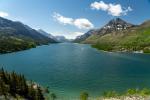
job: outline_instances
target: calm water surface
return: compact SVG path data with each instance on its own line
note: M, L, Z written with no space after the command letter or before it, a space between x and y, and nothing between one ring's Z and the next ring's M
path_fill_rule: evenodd
M102 52L90 47L90 45L81 44L65 43L59 44L53 44L46 46L42 46L32 49L15 53L0 55L0 65L3 66L7 70L11 71L13 70L17 72L25 75L28 79L33 80L39 83L44 86L49 86L51 91L55 92L58 96L63 97L67 96L74 97L78 96L81 92L85 91L89 92L91 96L96 96L100 95L103 91L108 90L115 90L120 91L125 90L128 88L135 88L150 87L150 55L143 54L115 53L110 53Z

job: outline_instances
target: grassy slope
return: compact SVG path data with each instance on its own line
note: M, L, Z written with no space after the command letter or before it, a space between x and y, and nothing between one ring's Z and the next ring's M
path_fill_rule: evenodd
M142 50L146 53L149 53L150 51L150 27L149 23L146 23L138 27L135 27L127 31L120 32L116 33L107 34L103 36L96 35L92 35L92 36L88 38L84 41L81 43L88 43L93 44L92 46L99 49L109 51L137 51Z
M26 25L23 24L19 22L15 22L4 18L0 17L0 53L5 53L17 51L24 50L35 47L38 45L42 45L52 43L57 43L56 41L41 34L35 30Z
M31 48L36 47L36 45L33 40L26 38L22 38L15 36L11 35L13 36L8 35L4 34L6 35L0 34L0 38L1 36L0 41L0 53L5 53L17 51L24 50Z

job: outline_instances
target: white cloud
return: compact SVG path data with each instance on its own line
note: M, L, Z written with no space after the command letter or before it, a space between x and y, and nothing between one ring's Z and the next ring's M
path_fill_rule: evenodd
M104 11L108 9L110 7L102 1L98 2L95 2L91 4L91 8L93 9L100 10L104 10Z
M75 19L74 21L74 25L80 29L87 29L95 27L94 26L89 20L84 18L79 18L81 19Z
M127 10L128 11L133 11L133 9L129 6Z
M72 18L68 18L61 15L57 13L56 14L55 12L53 17L59 22L65 25L68 24L72 24L73 23L73 19Z
M114 4L110 3L108 4L102 1L98 2L95 2L90 5L91 7L91 9L100 10L105 11L109 14L113 16L118 16L127 15L128 12L133 10L132 9L131 7L126 8L128 9L123 9L121 5L119 4Z
M66 25L71 25L75 26L80 29L89 29L94 27L94 26L88 19L84 18L72 19L74 18L65 17L57 13L54 13L53 18L58 21L58 22L63 24Z
M134 10L130 7L129 7L125 10L124 11L124 15L128 15L126 14L130 11L132 11Z
M115 4L117 5L113 4L109 4L108 13L111 15L116 16L120 16L124 13L123 12L122 8L120 4Z
M81 32L71 32L68 34L64 36L69 39L74 39L78 36L85 34Z
M76 37L84 34L83 32L66 32L68 33L64 32L53 32L53 35L56 36L64 36L68 39L75 39Z
M74 36L79 36L85 34L82 32L74 32L72 33L76 35Z
M0 12L0 17L5 17L9 16L9 14L5 12L1 11Z

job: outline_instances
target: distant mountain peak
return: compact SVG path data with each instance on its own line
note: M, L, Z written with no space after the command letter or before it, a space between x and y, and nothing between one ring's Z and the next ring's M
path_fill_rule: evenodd
M41 33L41 34L46 36L58 42L68 42L70 41L63 36L53 36L52 34L48 33L41 29L38 29L38 32Z
M127 22L123 20L124 19L119 18L115 18L109 21L118 22Z
M71 41L64 36L55 36L56 40L59 42L69 42Z
M106 24L106 26L110 25L111 26L116 26L116 27L120 25L125 25L123 26L128 25L128 23L120 18L116 18L111 20L107 23L109 24Z
M78 42L82 41L86 39L92 35L93 34L102 35L114 33L118 33L118 34L123 31L126 30L127 30L132 27L136 25L134 25L132 24L127 22L120 18L115 18L111 20L103 27L98 29L94 29L89 31L83 35L79 36L75 39L75 43L77 41Z
M125 21L120 18L115 18L111 20L106 24L106 25L98 30L97 31L96 35L97 34L101 35L108 34L116 32L115 33L125 30L126 30L134 26L136 26L132 24Z
M116 18L111 20L107 23L109 24L107 24L102 28L104 29L108 29L114 31L126 30L127 29L133 26L133 24L131 24L125 21L120 18Z

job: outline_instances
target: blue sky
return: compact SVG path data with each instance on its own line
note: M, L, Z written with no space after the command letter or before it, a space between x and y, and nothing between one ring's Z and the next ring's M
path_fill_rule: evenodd
M67 37L68 38L74 38L78 35L80 35L92 28L99 28L106 24L107 22L113 18L119 17L127 21L135 24L139 24L146 20L150 19L150 0L0 0L0 16L13 20L18 21L20 21L26 24L35 29L42 29L49 33L53 35L63 35Z

